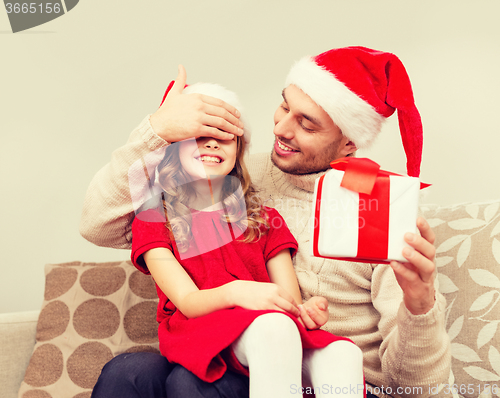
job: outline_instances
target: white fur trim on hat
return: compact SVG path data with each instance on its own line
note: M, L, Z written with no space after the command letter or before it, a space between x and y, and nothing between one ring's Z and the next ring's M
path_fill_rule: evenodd
M298 87L326 111L345 136L351 140L359 148L364 148L370 145L379 133L385 117L381 115L370 105L350 90L330 72L322 68L309 57L304 57L293 65L286 79L286 87L292 84Z
M183 91L184 94L202 94L223 100L225 102L233 106L243 115L243 109L236 94L220 85L212 83L194 83L196 84L188 85ZM244 125L244 137L246 144L246 150L248 151L250 144L251 133L247 123L241 115L240 119Z

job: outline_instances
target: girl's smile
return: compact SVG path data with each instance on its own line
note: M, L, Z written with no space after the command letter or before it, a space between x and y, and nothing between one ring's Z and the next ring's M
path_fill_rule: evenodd
M199 161L200 161L206 165L209 166L217 165L225 161L218 155L201 155L201 156L194 158Z
M233 169L235 165L237 152L237 144L236 139L230 140L221 140L210 137L200 137L200 138L183 141L179 143L179 157L183 168L189 175L195 179L211 179L228 175Z

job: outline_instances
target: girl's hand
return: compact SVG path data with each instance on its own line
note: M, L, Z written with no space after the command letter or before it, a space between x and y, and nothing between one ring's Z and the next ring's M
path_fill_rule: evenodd
M179 72L174 84L161 106L150 118L151 125L156 134L168 142L176 142L191 138L196 138L202 136L208 136L225 140L232 140L234 135L243 136L243 123L239 120L240 114L236 108L219 99L201 94L183 94L187 75L183 66L179 64Z
M325 298L317 296L313 296L307 301L304 304L299 306L300 312L300 319L306 328L310 330L319 328L325 324L328 320L329 315L328 308L328 302Z
M252 310L275 310L289 313L299 318L300 313L297 304L291 295L281 287L274 283L269 283L241 280L237 280L227 284L230 289L230 300L233 306L238 306Z

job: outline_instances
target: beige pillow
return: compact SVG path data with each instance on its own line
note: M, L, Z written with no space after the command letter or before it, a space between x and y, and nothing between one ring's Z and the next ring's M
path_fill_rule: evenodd
M63 264L50 264L45 267L46 282L44 300L37 325L36 342L32 356L19 392L19 398L89 398L103 366L116 355L124 352L147 351L159 352L158 345L156 316L157 296L152 279L136 270L129 262L89 263L74 262Z
M424 208L423 213L433 228L437 236L436 247L436 260L440 290L445 296L447 300L446 320L447 330L451 340L452 370L449 383L457 394L466 397L476 397L483 393L483 397L500 396L500 214L500 201L486 203ZM490 394L484 391L488 383L491 387Z

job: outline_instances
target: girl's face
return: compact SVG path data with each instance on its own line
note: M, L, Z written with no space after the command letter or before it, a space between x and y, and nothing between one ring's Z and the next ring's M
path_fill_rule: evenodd
M202 137L195 139L186 140L179 143L179 156L182 166L187 173L195 179L212 179L228 175L233 169L235 165L237 152L237 137L231 140L222 140L209 137Z

